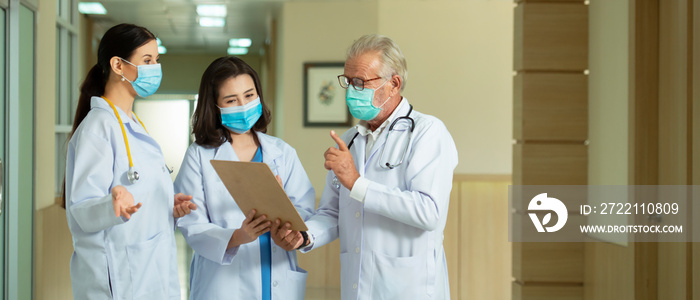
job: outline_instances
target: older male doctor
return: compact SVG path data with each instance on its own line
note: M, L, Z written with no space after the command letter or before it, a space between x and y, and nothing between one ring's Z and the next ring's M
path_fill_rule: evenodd
M378 35L368 35L360 38L349 48L343 74L338 76L341 86L347 89L346 101L352 115L362 121L339 137L332 131L331 136L339 146L327 149L325 155L325 166L329 171L317 212L306 222L309 232L293 232L288 229L288 224L273 226L273 238L278 245L288 249L300 248L305 253L340 238L341 284L342 299L449 299L448 275L443 246L443 233L447 216L453 173L458 161L456 147L445 125L437 118L417 112L401 94L406 84L406 62L400 49L391 38ZM440 98L423 102L441 106Z

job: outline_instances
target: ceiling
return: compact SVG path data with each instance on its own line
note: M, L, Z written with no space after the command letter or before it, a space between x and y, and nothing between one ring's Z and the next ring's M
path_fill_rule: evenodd
M213 0L209 1L187 0L96 0L104 5L107 11L107 15L90 15L98 27L97 34L101 35L107 29L114 25L121 23L131 23L146 27L160 38L168 53L175 54L179 53L188 54L198 53L219 54L226 54L230 38L251 38L252 44L248 54L259 54L269 36L271 20L276 18L283 3L290 0ZM227 4L227 14L225 28L205 28L199 26L196 10L196 4Z

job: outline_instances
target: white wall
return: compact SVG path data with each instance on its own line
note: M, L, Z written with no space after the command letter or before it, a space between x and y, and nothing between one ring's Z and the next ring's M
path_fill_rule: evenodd
M223 56L227 56L227 53L213 54L166 54L160 55L163 72L163 79L159 88L157 94L197 94L203 73L210 64L216 59ZM239 57L247 63L260 74L262 72L260 60L260 56L256 55L244 55Z
M588 183L592 185L628 185L628 130L629 47L628 42L629 22L628 1L615 1L595 0L590 2L589 9L589 133Z
M513 92L512 88L513 32L513 3L509 1L487 1L483 0L465 1L439 0L432 1L404 0L379 1L379 33L389 36L397 42L406 56L409 71L408 80L404 94L418 111L436 116L444 121L458 148L459 160L455 173L484 174L510 174L512 167L512 112Z
M134 103L134 111L144 123L145 128L148 130L149 135L155 139L160 147L164 157L167 166L173 169L173 173L170 174L173 181L174 181L180 169L181 164L189 145L190 129L189 123L190 111L190 100L182 99L173 99L171 100L139 100Z
M331 2L297 1L285 3L281 15L279 25L280 48L278 58L278 100L275 118L277 135L295 147L318 195L322 192L326 171L323 167L323 152L334 144L327 133L332 129L342 132L348 128L303 128L302 76L304 61L344 61L346 49L352 42L363 34L376 33L387 35L397 42L407 58L409 76L404 94L418 111L434 115L444 121L456 142L460 158L456 173L487 174L510 174L512 166L512 69L513 5L510 1L380 0L375 1Z
M56 174L55 151L56 145L54 127L55 123L56 97L56 0L40 0L36 21L36 75L35 90L36 94L35 113L35 164L34 181L35 209L37 210L48 207L55 203L55 178Z
M303 165L319 197L325 182L326 171L323 166L323 154L327 148L335 145L328 132L332 129L343 133L347 128L303 128L303 87L303 62L343 62L346 50L353 40L366 33L375 33L377 29L377 16L376 1L331 2L295 1L284 3L279 24L278 72L278 84L276 110L274 114L276 134L296 149Z
M614 1L596 0L590 2L589 9L589 112L588 181L589 185L628 185L628 138L629 128L628 124L629 54L628 36L629 30L629 1ZM592 214L588 219L588 224L598 225L613 224L624 224L628 221L626 216L603 216ZM627 245L627 234L614 235L590 234L595 238L620 245ZM589 205L600 207L601 197L590 196L588 201Z

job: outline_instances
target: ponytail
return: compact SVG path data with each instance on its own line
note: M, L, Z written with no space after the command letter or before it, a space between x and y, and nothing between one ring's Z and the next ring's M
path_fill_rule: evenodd
M106 76L99 64L93 66L88 73L83 83L80 88L80 94L73 123L72 130L68 138L69 141L82 121L87 115L91 107L90 102L92 96L100 96L104 94L106 82ZM62 195L61 206L66 209L66 200L65 187L66 183L64 178L62 190Z
M82 121L87 115L90 109L90 99L94 96L100 96L104 94L106 82L106 74L98 64L97 64L91 68L80 88L80 94L72 129L70 136L72 137L73 134Z

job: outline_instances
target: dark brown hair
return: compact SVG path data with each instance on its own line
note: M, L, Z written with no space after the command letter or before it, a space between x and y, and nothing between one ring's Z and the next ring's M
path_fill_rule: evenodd
M116 56L126 59L130 59L134 51L138 48L155 39L155 35L147 29L133 24L120 24L112 27L104 34L98 47L97 62L89 71L80 88L80 94L74 118L72 130L69 136L70 139L80 124L87 115L91 107L90 103L93 96L102 96L105 91L105 87L110 74L111 69L110 60ZM64 177L62 206L65 208L65 179Z
M227 79L236 77L240 75L247 74L251 76L254 82L257 93L260 98L263 112L261 116L251 129L253 130L265 133L271 120L271 113L269 109L265 104L259 77L256 71L246 63L238 57L228 56L218 58L209 65L202 76L199 91L197 105L192 119L193 131L196 144L206 147L217 147L226 142L231 142L229 130L222 125L220 110L217 106L217 100L219 96L219 87Z

